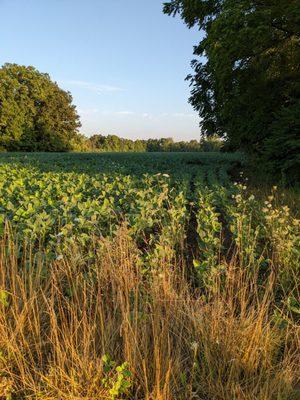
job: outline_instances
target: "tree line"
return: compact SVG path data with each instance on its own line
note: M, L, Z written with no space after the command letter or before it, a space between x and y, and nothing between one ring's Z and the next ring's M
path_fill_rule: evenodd
M78 148L73 150L82 151L116 152L191 152L214 151L220 151L223 146L223 141L221 141L219 137L215 136L208 138L204 138L199 141L195 140L185 141L175 141L171 138L150 139L144 140L133 140L120 137L116 135L109 135L105 136L100 134L96 134L88 138L81 136Z
M155 151L170 152L214 151L219 150L223 143L216 137L212 137L207 140L203 139L201 142L196 140L175 142L172 138L168 138L141 140L133 140L121 138L116 135L106 135L96 134L89 138L79 133L80 121L76 109L72 102L71 94L59 88L56 82L51 81L50 76L37 70L33 66L29 67L6 63L0 70L0 151L91 151L114 152L134 152Z

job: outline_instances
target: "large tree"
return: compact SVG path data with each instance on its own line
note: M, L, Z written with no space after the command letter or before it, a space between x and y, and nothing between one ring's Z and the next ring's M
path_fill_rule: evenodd
M193 52L198 58L192 62L195 73L189 77L192 87L190 102L200 114L202 132L207 135L217 134L226 137L232 148L242 148L251 153L257 155L275 170L291 175L292 171L297 172L299 165L300 135L299 128L300 102L300 0L173 0L165 3L164 12L171 15L179 13L189 27L198 26L202 33L202 39Z
M33 67L20 66L16 64L5 64L0 70L0 147L9 150L40 151L66 151L71 149L72 142L76 137L80 124L76 109L72 102L72 97L70 93L60 89L56 83L52 82L48 74L41 73Z

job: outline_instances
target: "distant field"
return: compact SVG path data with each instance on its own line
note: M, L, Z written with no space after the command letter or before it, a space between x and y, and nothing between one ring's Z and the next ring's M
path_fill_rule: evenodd
M299 288L300 240L295 197L276 187L253 190L243 172L242 154L202 153L68 153L2 153L0 161L0 399L151 399L155 400L200 399L296 399L299 356Z
M37 166L41 171L66 172L101 173L110 173L133 174L137 175L159 173L171 173L173 177L193 174L199 172L199 166L206 171L213 169L217 174L220 169L225 170L235 164L243 161L243 156L239 153L201 153L197 152L181 153L150 152L134 153L127 152L125 153L0 153L0 164L12 164L16 163L24 166L29 165Z

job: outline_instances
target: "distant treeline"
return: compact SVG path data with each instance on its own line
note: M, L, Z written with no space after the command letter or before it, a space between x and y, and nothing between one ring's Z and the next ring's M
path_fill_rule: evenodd
M73 142L73 150L78 151L114 152L191 152L214 151L219 151L223 144L219 137L213 136L207 139L203 139L199 141L195 140L175 142L172 138L166 138L142 140L134 140L122 138L116 135L109 135L105 136L100 134L96 134L88 138L82 135L78 135L77 140Z

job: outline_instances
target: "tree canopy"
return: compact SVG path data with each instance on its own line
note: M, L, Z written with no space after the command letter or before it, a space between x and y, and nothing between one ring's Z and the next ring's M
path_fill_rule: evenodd
M225 137L232 148L242 148L256 156L274 171L290 175L298 170L299 164L300 136L299 132L300 98L300 0L173 0L165 3L164 12L170 15L179 13L189 27L197 26L203 33L201 41L194 49L194 54L198 57L192 63L195 73L188 77L192 87L190 101L200 115L202 132L207 135L216 134Z
M28 67L15 64L5 64L0 70L0 148L11 151L66 151L71 149L72 143L76 138L78 129L80 125L79 119L75 107L72 103L72 97L70 93L62 90L58 87L57 83L52 82L48 74L41 73L31 66Z

